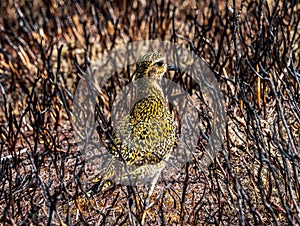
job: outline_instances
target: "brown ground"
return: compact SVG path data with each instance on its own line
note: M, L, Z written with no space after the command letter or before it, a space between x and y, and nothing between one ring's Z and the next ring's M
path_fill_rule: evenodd
M154 39L171 41L185 46L205 60L209 65L219 82L223 93L227 125L222 146L213 162L202 168L200 154L206 139L201 138L197 152L190 162L183 167L178 175L173 175L157 184L152 200L157 199L147 213L146 224L185 225L205 225L209 224L242 225L300 224L300 181L299 176L300 152L300 77L299 73L300 35L300 4L295 0L293 4L282 1L220 1L162 1L151 3L142 0L97 2L69 1L13 1L1 1L0 36L0 161L0 222L19 225L40 224L61 225L104 224L127 225L142 221L143 208L135 200L135 196L144 192L144 187L112 186L95 195L94 200L84 201L84 180L93 173L82 157L80 145L75 138L74 129L71 124L74 94L83 71L100 57L103 52L130 41ZM115 78L111 80L103 94L104 115L108 118L115 90L129 81L128 71L124 71L124 78L117 86ZM199 94L201 99L200 91L187 82L188 90L194 95ZM186 75L170 74L172 78ZM205 113L201 106L201 114Z

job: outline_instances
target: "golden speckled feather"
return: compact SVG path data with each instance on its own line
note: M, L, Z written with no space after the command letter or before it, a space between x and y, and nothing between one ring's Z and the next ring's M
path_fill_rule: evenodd
M143 97L135 103L132 108L129 115L122 119L115 129L113 135L114 142L110 145L109 150L115 157L127 164L139 166L150 164L157 164L170 154L171 151L174 146L176 138L176 129L173 116L168 109L161 86L161 79L167 68L162 55L154 53L148 53L140 58L137 64L136 77L137 78L143 79L137 91L139 96Z

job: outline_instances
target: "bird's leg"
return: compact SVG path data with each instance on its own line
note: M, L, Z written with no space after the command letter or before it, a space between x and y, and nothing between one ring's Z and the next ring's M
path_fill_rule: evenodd
M160 175L161 175L162 170L164 169L167 162L169 158L169 156L166 156L166 157L163 161L162 165L159 166L155 173L156 173L156 174L153 179L151 183L150 190L148 186L148 188L147 195L145 199L145 210L152 206L154 203L149 204L149 201L154 190L156 184Z
M146 185L147 189L147 193L144 203L145 208L146 210L149 204L150 198L153 192L158 179L160 174L160 171L155 177L151 183L150 185Z
M162 169L161 168L154 178L151 183L149 187L149 185L145 185L147 186L147 195L144 201L144 212L143 212L141 224L144 225L146 216L148 211L149 211L151 206L153 205L155 201L153 203L149 204L150 199L153 192L158 179L160 175Z

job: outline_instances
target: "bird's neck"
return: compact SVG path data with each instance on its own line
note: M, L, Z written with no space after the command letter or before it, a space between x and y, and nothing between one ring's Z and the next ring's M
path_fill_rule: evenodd
M157 78L141 78L143 79L139 79L139 84L137 88L138 94L143 96L144 97L151 95L159 96L160 97L164 98L164 96L161 84L161 79Z

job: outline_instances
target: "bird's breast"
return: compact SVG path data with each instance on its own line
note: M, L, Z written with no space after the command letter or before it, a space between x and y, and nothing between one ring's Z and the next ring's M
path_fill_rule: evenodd
M155 164L159 162L168 154L175 144L176 130L173 117L170 113L163 98L159 96L150 95L137 101L132 108L129 115L126 119L121 121L117 128L115 136L116 143L118 143L117 148L119 149L118 153L121 153L122 160L123 160L130 164L135 165Z

